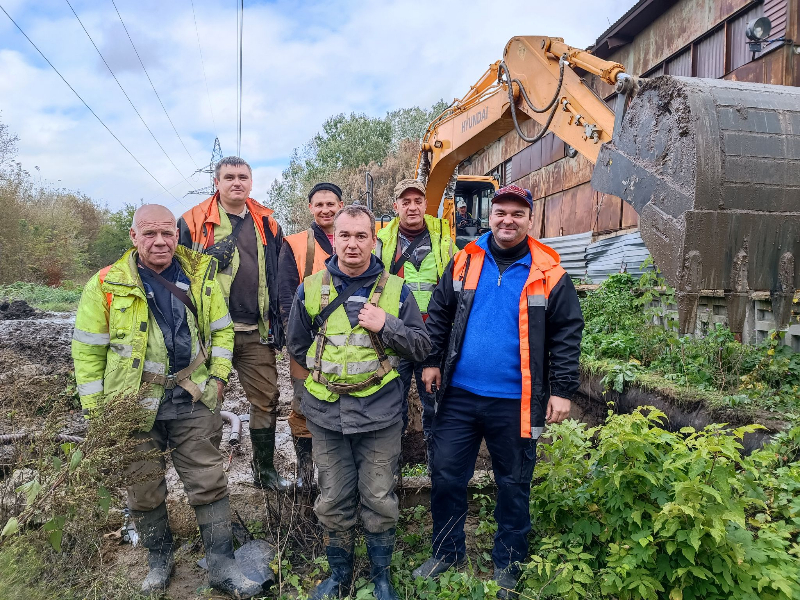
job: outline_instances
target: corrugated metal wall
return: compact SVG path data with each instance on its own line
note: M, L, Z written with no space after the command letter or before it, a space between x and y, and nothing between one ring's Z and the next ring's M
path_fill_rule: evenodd
M592 235L591 231L582 233L551 238L542 238L539 241L551 247L559 253L561 260L561 265L572 278L584 279L586 275L586 266L585 253L588 245L591 243Z
M758 4L731 21L729 25L730 39L730 70L732 71L744 65L752 60L752 54L748 47L746 33L747 23L764 15L764 4Z
M665 73L669 75L677 76L692 77L692 56L691 49L688 48L665 63Z
M696 76L702 78L721 78L725 73L725 28L721 27L695 45L695 62Z
M643 241L639 232L622 235L604 239L587 246L585 257L588 280L594 283L599 283L607 279L609 275L624 271L635 276L641 275L644 271L641 266L650 255Z

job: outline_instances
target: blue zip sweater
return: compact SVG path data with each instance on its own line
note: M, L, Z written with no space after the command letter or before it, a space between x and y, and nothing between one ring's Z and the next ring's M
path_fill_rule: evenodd
M509 266L501 275L490 249L490 232L480 237L476 242L486 253L472 308L467 324L462 349L450 385L481 396L514 399L520 399L522 392L521 361L519 338L519 304L521 295L531 267L531 257L529 253Z

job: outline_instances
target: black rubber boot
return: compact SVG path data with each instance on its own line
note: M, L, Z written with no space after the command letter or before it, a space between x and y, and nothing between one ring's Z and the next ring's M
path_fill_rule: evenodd
M138 511L132 510L131 513L143 547L148 549L148 561L149 571L141 586L141 592L145 595L162 592L167 588L174 567L173 548L173 539L169 524L167 511L165 502L162 502L158 507L150 511Z
M323 600L338 599L348 595L352 580L353 572L354 544L354 530L343 532L328 532L327 539L326 553L331 571L331 575L323 581L314 589L309 597L310 600Z
M500 569L495 566L493 578L501 588L497 593L497 598L502 600L511 599L515 599L519 597L515 590L518 580L519 572L519 568L515 566L510 567L506 569Z
M274 466L275 440L276 428L267 428L263 429L251 429L250 433L253 455L253 469L255 485L263 489L269 489L277 491L287 491L291 486L291 482L280 476Z
M314 466L312 455L312 439L305 437L293 437L293 442L295 451L297 458L297 474L296 487L300 489L313 488Z
M459 569L466 565L466 558L456 561L451 561L441 558L431 557L418 567L412 571L412 578L422 577L426 579L432 579L437 577L451 568Z
M236 562L233 549L233 540L229 499L226 497L213 503L194 507L203 543L205 548L209 577L209 583L212 587L237 599L243 599L250 598L262 592L261 585L245 576Z
M395 528L379 534L365 533L365 539L371 567L371 576L370 580L374 585L373 594L377 600L400 600L391 583L390 568L395 542Z

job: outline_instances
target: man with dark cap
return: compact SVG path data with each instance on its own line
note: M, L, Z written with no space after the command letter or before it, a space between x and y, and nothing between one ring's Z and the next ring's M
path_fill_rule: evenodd
M278 283L281 316L284 323L284 330L288 332L288 322L292 304L298 287L306 277L325 268L325 261L333 254L334 216L343 206L341 189L333 183L323 182L313 186L308 196L309 208L314 220L308 229L285 237L279 258ZM294 390L288 422L291 430L297 459L297 487L302 487L313 480L312 441L301 406L305 380L309 374L307 369L290 357L290 373Z
M471 479L482 438L486 441L498 490L495 517L498 526L493 550L494 578L501 587L498 598L514 598L520 563L526 559L531 526L529 505L530 485L536 458L536 442L546 423L559 423L569 415L571 398L579 385L579 359L583 319L576 291L556 252L528 235L533 205L531 192L513 185L499 189L492 201L488 232L456 254L432 295L426 324L433 344L422 377L429 393L438 388L431 444L433 449L431 509L433 520L433 556L415 571L413 576L433 577L465 561L464 523L467 512L467 483Z

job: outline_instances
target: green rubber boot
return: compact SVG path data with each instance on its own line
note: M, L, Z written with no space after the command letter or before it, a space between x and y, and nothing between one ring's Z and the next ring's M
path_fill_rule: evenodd
M280 476L274 466L275 440L276 428L265 428L263 429L250 429L250 436L252 445L254 484L263 489L269 489L277 491L287 491L291 486L291 482Z

